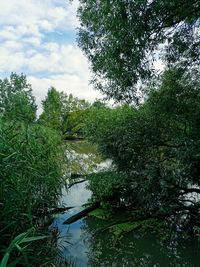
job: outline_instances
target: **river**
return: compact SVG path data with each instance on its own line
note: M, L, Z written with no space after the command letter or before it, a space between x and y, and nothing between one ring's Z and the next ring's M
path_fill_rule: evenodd
M79 184L73 185L69 190L64 188L61 201L68 206L74 207L68 211L56 216L50 228L54 228L58 231L57 242L57 246L60 257L66 258L66 262L71 266L82 267L138 267L183 267L200 267L200 242L197 240L189 240L179 245L175 244L169 246L160 242L156 236L150 232L142 236L139 232L130 232L124 235L123 238L117 239L115 235L107 230L99 234L97 230L101 228L108 223L104 220L89 216L79 220L69 225L62 224L65 220L83 209L82 205L88 202L92 194L87 188L87 181ZM94 151L89 150L89 152L78 149L77 156L73 147L72 155L74 160L79 162L82 167L76 164L76 168L83 173L92 169L86 163L85 159L98 171L109 166L111 161L106 161L106 163L100 163L100 161L95 159Z

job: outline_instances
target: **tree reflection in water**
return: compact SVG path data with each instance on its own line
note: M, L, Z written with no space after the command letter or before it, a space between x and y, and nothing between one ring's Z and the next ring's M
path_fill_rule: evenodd
M96 267L128 267L132 266L139 267L155 267L159 266L164 267L174 266L189 267L199 266L199 255L196 244L192 243L186 245L188 246L183 248L178 247L170 248L160 244L158 240L155 239L155 236L151 235L143 237L135 233L129 233L119 240L117 240L113 234L107 231L102 232L99 234L95 231L99 228L103 227L108 222L103 222L100 220L93 218L85 218L81 227L82 233L81 237L88 248L87 254L88 260L87 266Z

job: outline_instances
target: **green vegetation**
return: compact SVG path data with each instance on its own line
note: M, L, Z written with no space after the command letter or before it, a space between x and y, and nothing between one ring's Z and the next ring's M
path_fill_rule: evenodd
M139 228L141 225L140 223L126 222L128 223L124 223L118 224L114 226L110 227L110 229L109 229L118 239L123 236L123 235L128 233Z
M199 200L191 199L187 201L188 193L200 193L199 187L199 154L200 126L199 122L200 110L199 105L200 101L199 80L199 76L195 73L188 73L181 69L171 69L164 73L158 86L152 89L147 100L137 109L132 107L124 106L113 109L103 108L90 116L87 126L87 134L89 139L98 145L101 152L108 157L112 159L117 169L117 173L100 173L89 176L89 187L97 198L107 200L114 198L116 202L121 202L135 211L131 215L136 219L151 218L166 219L171 223L171 218L174 216L176 223L180 226L181 230L190 234L194 233L195 226L200 226L198 211L200 207Z
M97 198L109 202L113 195L115 201L131 211L133 221L155 218L162 221L166 219L173 231L177 228L190 235L195 235L196 231L200 226L199 210L200 206L199 197L200 191L199 168L200 160L199 153L200 135L200 125L199 121L200 113L199 105L200 101L199 58L200 45L199 40L199 24L200 8L199 1L170 1L166 0L142 1L137 0L131 1L80 1L78 13L81 23L79 31L79 44L90 61L94 75L93 83L95 87L105 94L109 100L111 98L122 105L116 108L100 107L89 114L86 124L86 134L89 140L97 145L104 156L112 159L116 169L116 175L108 173L94 175L89 178L89 187ZM159 59L162 64L163 71L156 72L154 62Z
M39 225L42 225L41 215L48 211L49 208L54 208L58 203L61 187L63 183L63 163L64 156L61 137L53 130L35 122L36 118L36 108L30 85L27 86L25 75L19 76L13 73L8 81L8 79L0 81L1 86L0 107L2 111L2 115L0 121L0 205L1 209L0 218L0 231L1 235L0 246L1 256L5 253L7 261L9 256L9 260L7 266L15 266L15 261L20 266L37 266L44 263L49 260L49 256L48 249L43 244L43 248L26 246L21 250L19 245L14 245L17 250L9 249L15 242L15 236L28 231L29 234L29 241L35 240L35 236L39 231ZM31 227L35 227L36 231L29 232Z
M59 91L51 87L43 103L43 111L37 120L36 113L37 109L31 86L24 75L11 74L10 79L0 79L0 229L0 251L3 256L0 267L25 266L49 266L51 259L48 253L49 242L44 246L43 236L44 232L42 216L58 205L61 189L64 183L64 171L73 172L74 176L81 173L87 176L88 187L93 193L92 199L103 208L91 212L91 216L106 219L111 216L111 208L115 208L115 213L124 210L126 215L121 221L113 222L107 226L118 237L139 227L152 231L157 228L161 236L165 239L178 231L184 237L199 236L200 228L200 93L199 58L200 45L199 32L200 2L196 0L163 0L103 1L81 0L78 13L81 23L79 31L79 44L90 61L94 75L93 84L109 99L114 99L118 106L112 108L98 100L91 104L86 101ZM100 157L100 153L105 158L111 159L113 163L112 170L91 174ZM81 152L87 147L88 143L64 145L64 140L81 140L85 138L94 145L94 151L97 147L99 151L94 159L92 150L82 157ZM155 63L159 59L162 63L163 71L155 71ZM72 164L67 162L76 157Z
M24 258L24 259L26 262L26 266L28 266L29 265L27 256L26 255L24 252L25 248L26 250L26 245L23 247L22 247L24 243L26 244L31 242L41 240L47 238L44 236L28 236L31 234L32 230L32 229L27 232L21 234L14 238L7 249L6 248L5 254L0 264L0 267L6 267L11 253L14 249L18 249L21 254L22 254L21 259L19 258L14 261L16 262L12 262L12 266L15 266L18 262L19 264L20 260Z
M116 101L138 102L139 96L144 95L144 84L149 82L154 76L154 62L159 59L169 65L176 65L180 64L187 68L197 68L199 61L199 27L200 5L198 0L170 0L155 0L151 1L145 0L136 0L130 1L124 0L108 1L80 0L80 4L78 14L81 24L79 31L79 45L87 56L91 63L94 76L93 83L98 89L109 97L118 100Z
M120 172L100 172L98 173L91 174L86 176L89 181L89 185L88 186L89 188L97 199L102 201L108 199L110 196L114 201L114 196L116 195L118 200L120 192L126 185L127 183L127 177L126 173Z
M12 73L10 77L10 79L11 80L7 79L0 80L0 110L2 119L7 120L22 121L25 123L30 123L36 120L36 112L37 106L36 108L35 100L32 94L32 90L31 85L27 83L26 77L24 75L20 75L20 76L14 73Z
M96 209L88 214L88 215L99 219L106 220L109 218L110 218L110 214L105 210L100 208L98 208Z
M43 125L47 126L59 132L64 135L73 135L77 136L82 135L82 131L84 124L85 118L87 113L87 109L91 105L87 101L79 99L70 94L70 96L62 92L58 92L53 86L48 92L46 99L42 102L43 106L43 111L39 118L39 122Z

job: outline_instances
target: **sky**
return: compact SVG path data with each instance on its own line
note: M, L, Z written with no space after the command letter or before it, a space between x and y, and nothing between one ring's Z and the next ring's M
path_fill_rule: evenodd
M91 77L88 61L76 44L77 30L79 22L76 16L76 12L78 5L78 0L74 0L71 4L68 0L0 0L0 78L9 77L11 72L22 73L26 75L28 82L32 84L33 91L40 113L41 111L41 102L45 97L49 88L53 86L58 90L68 94L71 93L75 96L92 101L101 96L99 92L92 89L92 85L88 85Z

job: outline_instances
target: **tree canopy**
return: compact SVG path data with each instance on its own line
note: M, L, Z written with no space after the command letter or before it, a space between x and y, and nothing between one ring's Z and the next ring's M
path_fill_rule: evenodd
M161 58L169 65L180 64L190 68L198 65L199 61L199 51L200 47L199 30L200 4L199 0L174 0L170 1L166 0L135 0L131 1L123 0L108 0L102 1L80 0L80 5L78 13L81 23L78 40L80 46L90 60L94 74L93 82L95 86L109 97L113 98L119 101L124 100L130 102L138 100L139 96L138 89L142 82L149 81L153 74L154 66L155 61Z
M40 123L41 123L49 127L53 128L57 130L62 130L62 113L61 115L62 109L62 105L61 96L59 92L53 87L51 87L48 91L47 95L45 99L42 103L43 109L43 111L39 119Z
M62 92L57 91L53 86L48 91L47 95L45 99L42 103L43 107L43 111L39 118L39 122L42 124L61 132L61 133L65 134L66 132L70 133L77 132L82 128L82 124L84 115L84 111L91 105L86 101L75 97L71 94L68 95Z
M27 83L27 80L25 75L21 74L22 75L18 75L15 73L10 74L10 79L0 79L0 111L4 119L9 120L22 121L27 123L32 122L36 119L36 110L37 108L35 103L35 99L32 94L32 89L31 85Z

